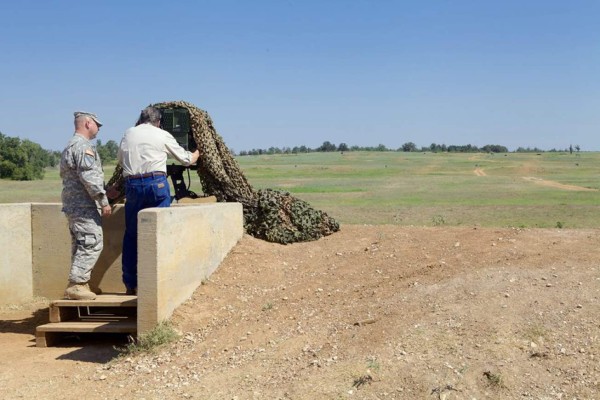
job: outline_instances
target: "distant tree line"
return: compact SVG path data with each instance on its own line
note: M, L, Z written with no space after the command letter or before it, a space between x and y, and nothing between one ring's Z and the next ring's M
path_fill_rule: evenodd
M490 144L480 147L471 144L463 145L450 145L433 143L428 146L418 147L414 142L408 142L396 149L388 148L384 145L361 147L363 146L349 146L345 143L341 143L337 146L329 141L325 141L322 145L316 148L312 148L305 146L285 147L281 148L275 147L271 147L267 149L256 149L240 151L238 156L270 154L292 154L318 152L337 152L360 151L376 151L383 152L387 151L410 152L432 152L436 153L440 152L457 153L508 153L509 151L506 146L494 144ZM541 152L545 151L537 148L528 148L519 147L516 152ZM553 149L549 150L550 152L567 151L573 152L573 146L568 149L561 150ZM580 148L577 144L574 148L579 152Z
M29 140L5 136L0 132L0 179L24 180L43 179L45 167L58 167L62 152L43 149L40 145ZM304 145L291 147L270 147L266 149L254 149L247 151L240 151L239 156L270 154L293 154L317 152L336 152L369 151L385 152L389 151L408 152L437 152L460 153L508 153L506 146L492 144L479 147L470 144L464 145L449 145L432 143L428 146L418 147L414 142L408 142L396 149L389 148L382 144L375 146L350 146L346 143L334 144L326 140L322 145L316 148L311 148ZM117 160L118 145L114 140L110 140L103 144L101 140L97 140L96 149L103 163L111 163ZM541 153L545 151L536 147L532 148L519 147L514 151L518 153L529 152ZM580 145L571 146L567 149L562 150L552 149L549 152L567 152L580 151Z
M293 154L317 152L334 152L338 151L342 152L347 151L392 151L382 144L374 147L349 146L345 143L342 143L337 146L329 141L325 141L321 146L313 149L304 145L301 146L277 148L279 147L271 147L267 149L254 149L246 151L240 151L238 156L269 154Z
M40 145L29 140L6 136L0 132L0 179L7 179L24 181L26 180L43 179L46 167L56 167L60 164L61 152L43 149ZM117 157L118 146L115 141L110 140L104 145L98 139L96 147L101 158L105 163L115 161Z

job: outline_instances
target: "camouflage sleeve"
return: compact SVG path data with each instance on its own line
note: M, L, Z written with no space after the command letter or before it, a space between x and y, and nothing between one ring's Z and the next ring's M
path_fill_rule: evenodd
M104 187L104 178L97 152L93 148L88 145L80 145L75 148L73 153L78 175L80 180L83 184L91 198L95 200L101 207L109 205L108 199Z

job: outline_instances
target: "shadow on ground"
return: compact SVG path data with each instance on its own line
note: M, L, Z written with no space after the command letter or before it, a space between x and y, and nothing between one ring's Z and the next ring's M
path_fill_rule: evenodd
M59 338L59 342L54 347L61 348L68 352L69 347L74 349L73 350L56 358L59 360L69 360L96 363L106 363L116 358L123 352L118 350L124 347L133 340L127 334L85 333L65 333ZM49 311L48 307L44 307L31 312L30 316L25 318L20 318L0 320L0 333L32 335L27 347L36 347L35 331L37 326L49 323Z
M125 347L129 342L128 335L122 334L102 334L86 333L84 334L69 334L64 336L56 347L67 349L73 347L77 348L70 352L57 357L57 360L67 360L105 364L120 356L123 352L118 349Z
M29 334L35 335L35 328L39 325L45 324L49 322L49 309L46 307L33 311L30 317L21 319L7 320L0 320L0 333L6 333Z

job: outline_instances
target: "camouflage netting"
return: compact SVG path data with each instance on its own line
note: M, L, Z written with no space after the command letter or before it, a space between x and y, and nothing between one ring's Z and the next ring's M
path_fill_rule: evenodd
M296 242L315 240L339 230L339 224L325 213L314 209L307 203L286 192L268 189L255 191L249 184L235 159L216 130L208 113L187 102L181 101L156 103L152 106L160 109L175 108L184 108L189 111L191 128L196 143L201 154L198 164L197 172L205 195L214 195L219 202L238 202L243 205L244 217L244 228L249 235L265 240L285 244ZM121 167L117 166L113 175L107 185L114 185L121 194L120 199L124 198L124 181Z

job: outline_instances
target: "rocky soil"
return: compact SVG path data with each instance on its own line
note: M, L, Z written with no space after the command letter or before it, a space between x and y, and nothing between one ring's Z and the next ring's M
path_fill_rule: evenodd
M153 353L120 358L113 346L123 338L74 337L55 348L35 348L34 327L48 319L45 301L0 308L0 392L3 399L422 399L600 399L600 230L437 228L382 226L343 226L340 232L315 242L279 245L244 236L207 283L198 288L193 297L176 311L171 321L181 333L180 340Z

